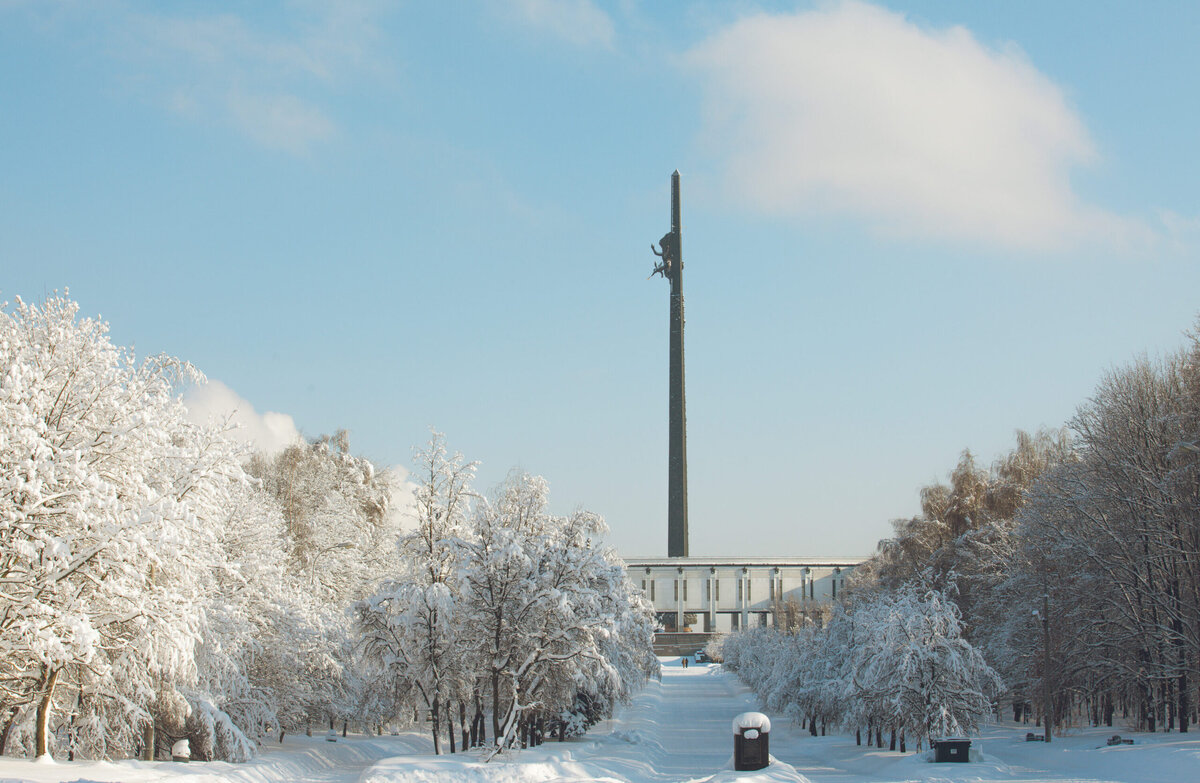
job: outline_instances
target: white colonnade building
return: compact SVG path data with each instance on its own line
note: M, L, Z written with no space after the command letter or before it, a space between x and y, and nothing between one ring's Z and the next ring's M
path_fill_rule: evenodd
M833 600L843 591L846 577L865 558L774 557L770 558L703 557L626 558L627 573L633 585L641 588L667 630L691 630L697 632L724 632L771 624L775 609L786 604L797 604L803 609Z

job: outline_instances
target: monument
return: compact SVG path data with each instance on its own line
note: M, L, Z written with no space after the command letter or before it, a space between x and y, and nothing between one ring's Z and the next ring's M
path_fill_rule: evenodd
M655 647L659 654L674 655L692 652L704 646L710 634L778 623L790 613L814 611L838 597L847 576L864 558L794 557L689 557L684 354L684 302L682 290L682 254L680 194L680 176L677 170L672 174L670 231L660 239L658 248L651 244L652 251L660 259L650 276L660 275L670 282L669 450L668 459L668 557L626 558L627 573L657 613L663 631L656 635ZM745 524L745 520L730 520L731 524Z
M669 557L688 557L688 541L685 377L684 368L684 302L682 290L681 215L680 202L680 176L677 170L671 176L671 229L660 239L658 250L651 245L652 252L661 259L650 275L659 274L670 282L669 454L668 459L668 545L667 552Z

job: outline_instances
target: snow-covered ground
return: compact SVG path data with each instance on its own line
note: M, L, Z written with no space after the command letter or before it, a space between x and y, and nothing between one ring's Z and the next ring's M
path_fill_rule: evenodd
M619 783L669 783L688 781L756 783L914 781L946 782L971 781L1173 783L1200 779L1200 734L1134 734L1122 729L1084 729L1047 744L1023 741L1028 726L1006 725L990 727L974 745L983 749L983 760L967 764L932 764L916 753L902 754L856 747L852 736L836 735L814 738L782 719L773 720L770 741L775 764L759 772L734 772L731 768L732 744L731 717L758 708L755 698L736 678L714 666L679 667L677 660L664 660L663 681L650 683L629 708L593 729L585 738L509 754L484 765L474 753L432 757L429 738L416 733L393 737L353 737L330 744L320 738L290 737L282 747L269 748L248 764L143 762L42 764L8 759L0 760L0 782L72 783L171 781L175 783L307 783L563 783L592 780ZM1114 732L1135 739L1136 744L1108 747L1103 741Z

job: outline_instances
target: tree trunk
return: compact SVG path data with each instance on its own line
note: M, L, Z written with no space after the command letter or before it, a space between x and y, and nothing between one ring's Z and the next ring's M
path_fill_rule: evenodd
M142 737L143 747L143 760L148 761L154 761L156 749L156 729L154 716L152 714L149 720L143 727Z
M1189 726L1188 722L1190 711L1188 678L1185 671L1178 676L1178 701L1179 733L1187 733Z
M903 728L901 728L899 734L899 749L901 753L906 753L906 740L905 733Z
M890 730L890 734L889 751L895 751L897 746L897 734L895 725L893 725Z
M343 725L342 733L342 737L345 738L347 737L348 721L344 720Z
M493 735L496 742L501 742L501 711L499 673L494 671L491 676L492 702L492 713Z
M1052 741L1051 712L1050 651L1048 602L1048 593L1043 594L1041 621L1043 634L1042 665L1042 692L1043 704L1042 708L1044 728L1044 741L1048 743Z
M456 749L454 722L454 718L450 702L447 700L447 731L449 754L456 754Z
M51 671L44 666L44 692L39 704L36 715L35 752L37 758L48 754L49 721L54 691L59 673L58 669Z
M21 707L15 707L5 711L3 727L0 731L0 755L4 755L11 732L21 711Z
M441 755L440 742L439 707L439 701L436 697L431 704L431 713L432 733L435 755Z
M472 722L472 747L481 747L483 743L484 719L482 708L482 700L480 692L477 687L474 693L474 707L475 713Z

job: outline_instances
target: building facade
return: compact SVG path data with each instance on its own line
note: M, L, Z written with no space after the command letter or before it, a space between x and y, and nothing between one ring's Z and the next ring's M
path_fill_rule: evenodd
M788 558L677 557L673 558L634 558L626 560L627 573L635 587L640 587L668 631L727 632L755 626L772 624L776 609L793 602L803 609L834 599L843 590L846 577L863 559L794 557Z

